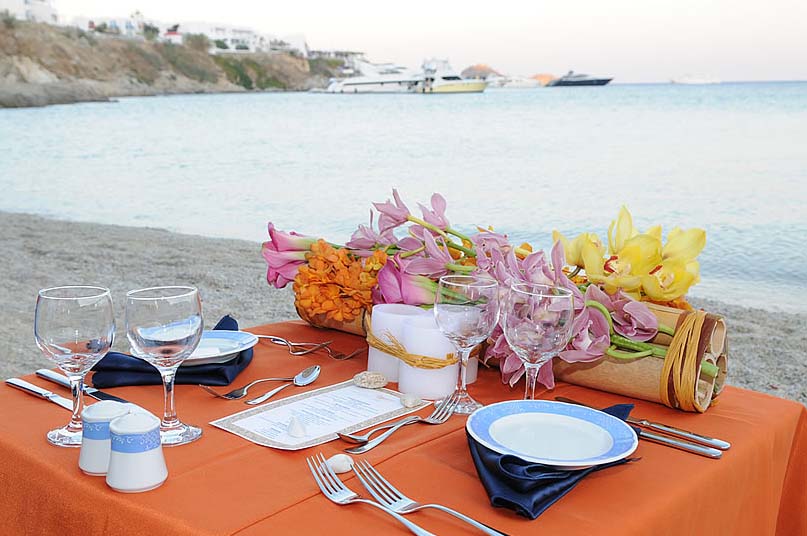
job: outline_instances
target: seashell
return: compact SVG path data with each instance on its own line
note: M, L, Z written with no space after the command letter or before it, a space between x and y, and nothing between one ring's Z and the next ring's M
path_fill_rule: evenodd
M287 431L288 435L294 438L302 438L306 436L306 432L305 427L301 421L295 416L292 416L289 421L287 427Z
M353 377L353 383L360 387L374 389L384 387L388 382L387 378L382 373L373 371L365 371L359 373Z
M408 408L412 408L417 406L422 403L422 399L412 394L404 394L401 398L401 402L404 407Z
M336 454L326 460L327 465L337 474L349 472L353 465L353 460L349 455L345 454Z

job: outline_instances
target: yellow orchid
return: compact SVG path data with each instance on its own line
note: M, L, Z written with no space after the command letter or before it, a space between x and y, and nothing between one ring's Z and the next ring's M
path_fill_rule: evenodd
M634 228L631 215L627 208L623 205L620 210L617 219L611 222L608 232L609 255L616 255L624 246L627 241L638 234L638 230Z
M630 294L637 297L641 295L642 277L649 275L662 261L661 250L661 242L654 236L646 234L638 234L624 242L623 247L608 259L604 264L601 270L586 273L590 280L597 283L603 283L607 292L612 294L621 289Z
M596 234L592 233L582 233L570 242L561 232L553 231L552 238L554 242L560 241L563 247L567 266L574 266L585 269L587 273L592 270L596 270L597 264L601 268L604 261L603 256L605 252L605 247Z
M641 284L643 292L650 300L662 302L669 302L685 295L693 284L697 283L699 279L699 266L697 262L686 263L674 260L664 260L660 266L649 274L641 278Z
M706 243L706 234L704 230L696 228L685 230L675 227L668 235L667 241L662 250L662 256L664 260L675 260L685 262L694 261L704 248Z

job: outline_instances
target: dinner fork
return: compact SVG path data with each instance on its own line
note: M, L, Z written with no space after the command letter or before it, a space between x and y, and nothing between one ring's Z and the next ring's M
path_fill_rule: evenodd
M453 413L459 401L456 392L442 400L431 414L424 419L418 416L403 419L384 433L376 438L356 447L345 449L346 452L353 454L362 454L374 448L385 440L401 427L416 422L421 422L426 424L437 425L445 423Z
M324 350L332 359L339 360L345 360L350 359L361 353L362 348L357 349L348 354L333 350L329 345L334 341L328 341L320 343L294 342L288 340L281 337L269 335L255 335L260 339L265 339L279 345L287 345L290 355L299 356L307 355L320 350ZM294 348L302 348L299 350Z
M295 377L287 377L285 378L265 378L256 380L240 388L235 389L227 393L222 394L217 392L208 386L206 385L197 385L209 393L219 398L222 398L230 400L237 400L246 396L249 388L257 384L268 381L293 381Z
M368 492L382 505L399 514L409 514L427 508L433 508L448 513L486 533L492 536L504 536L502 533L467 516L450 508L437 504L425 504L414 501L402 493L387 480L370 464L363 459L353 464L352 469Z
M306 461L319 488L328 499L337 504L342 505L357 503L369 504L387 513L404 525L413 533L419 536L435 536L431 533L407 520L397 513L374 501L362 497L348 488L345 485L328 465L323 455L319 453L314 457L308 457Z

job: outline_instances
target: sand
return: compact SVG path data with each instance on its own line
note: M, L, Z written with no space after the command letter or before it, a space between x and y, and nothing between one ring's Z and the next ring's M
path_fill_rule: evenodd
M290 289L275 289L267 285L265 278L266 266L261 256L259 243L179 234L160 229L59 221L32 215L0 212L0 249L4 254L0 278L4 282L0 300L0 374L5 378L31 373L37 368L51 365L34 344L33 315L36 294L39 288L69 284L91 284L111 288L119 327L115 348L126 352L125 338L120 331L123 318L123 299L127 290L165 284L189 284L197 286L202 293L206 328L212 327L223 314L231 314L244 327L297 318ZM731 344L729 384L807 403L807 330L807 314L791 314L736 306L726 303L692 298L694 305L726 316Z

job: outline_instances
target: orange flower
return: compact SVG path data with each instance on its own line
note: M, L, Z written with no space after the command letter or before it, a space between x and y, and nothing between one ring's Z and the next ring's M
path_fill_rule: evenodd
M295 305L308 316L312 318L323 315L324 318L340 322L350 322L372 306L372 288L377 284L377 273L386 262L387 256L385 252L378 250L364 260L350 254L347 249L336 249L322 239L311 245L311 252L306 255L307 263L300 267L294 281Z

